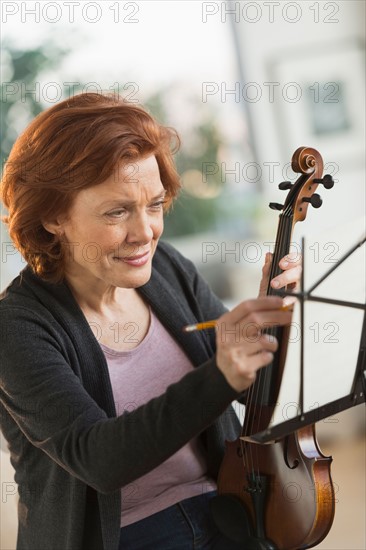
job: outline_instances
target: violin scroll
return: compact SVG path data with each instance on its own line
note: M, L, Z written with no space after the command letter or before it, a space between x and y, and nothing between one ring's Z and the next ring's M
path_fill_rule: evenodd
M293 171L300 174L295 183L288 181L281 182L278 186L280 190L289 190L285 204L273 203L269 204L270 208L282 211L286 216L291 217L293 226L298 221L303 221L306 217L309 204L318 209L322 204L322 200L319 194L315 193L318 185L322 184L324 188L329 189L333 187L334 183L332 176L328 174L323 176L323 161L322 157L318 151L309 147L299 147L293 155L291 163Z
M294 171L301 174L297 181L292 188L295 191L289 199L292 203L293 215L293 221L294 225L298 221L303 221L306 217L309 204L318 209L322 204L322 200L319 194L314 193L320 183L327 189L333 188L334 183L333 178L328 174L323 176L323 161L322 157L318 151L309 147L299 147L293 155L291 164Z
M300 147L294 152L291 163L292 169L295 173L310 174L316 171L322 174L323 168L323 161L321 156L319 152L313 148L307 147Z

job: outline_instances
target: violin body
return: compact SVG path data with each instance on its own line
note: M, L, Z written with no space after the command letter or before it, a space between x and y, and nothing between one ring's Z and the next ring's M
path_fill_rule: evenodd
M283 550L295 550L301 548L309 548L321 542L328 533L332 525L335 511L334 490L330 475L331 457L325 457L321 452L316 442L314 426L308 426L272 444L264 445L240 441L226 442L227 448L218 479L219 493L223 495L230 495L239 501L249 519L248 537L260 540L264 537L272 542L275 548ZM262 497L264 500L263 517L257 518L255 496L252 485L252 468L243 463L243 451L246 457L255 456L256 471L260 472ZM235 537L238 543L243 541L243 549L248 550L251 544L245 543L245 530L240 530L239 536ZM238 528L227 523L224 529L229 537L233 535ZM264 522L262 526L257 524L257 519Z
M259 370L254 384L249 388L247 395L245 418L241 436L236 441L226 442L226 451L218 477L218 495L211 503L212 514L219 529L228 537L242 545L243 550L293 550L310 548L321 542L326 537L333 523L335 508L334 490L330 472L331 458L323 455L317 443L314 425L306 426L274 442L267 444L256 443L251 436L268 428L276 405L285 365L289 333L289 327L275 327L264 331L276 337L279 345L272 364ZM294 224L305 219L309 203L317 209L321 204L321 198L314 192L319 183L330 189L333 183L331 176L327 175L322 179L323 164L322 157L314 148L301 147L295 151L292 160L292 169L301 174L295 184L284 182L278 187L290 190L284 205L270 203L271 207L282 211L278 229L270 276L270 280L280 273L279 260L288 253ZM273 289L268 285L267 294L274 294Z

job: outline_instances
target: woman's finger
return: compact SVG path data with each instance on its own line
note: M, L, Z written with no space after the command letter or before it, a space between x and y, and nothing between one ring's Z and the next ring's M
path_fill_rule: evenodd
M302 264L302 255L296 252L292 252L287 255L280 260L279 264L280 268L284 270L292 268Z
M216 340L218 346L222 344L238 345L244 342L254 342L258 341L263 330L276 326L282 326L290 324L292 317L292 312L277 309L269 311L259 311L253 312L240 322L234 324L221 321L217 324L216 331Z
M266 350L262 350L262 351L250 357L249 365L248 365L250 369L256 371L272 363L273 362L274 354L271 352Z
M277 289L283 288L285 286L291 284L297 285L300 281L302 270L302 265L298 265L295 267L291 268L284 271L278 276L271 280L271 287Z
M218 329L222 323L229 327L230 325L235 328L236 323L240 323L242 321L254 312L265 311L280 310L283 304L282 298L274 296L265 296L260 298L244 301L238 304L235 308L221 316L218 321Z
M273 336L269 334L261 334L255 339L245 339L239 344L235 348L235 354L237 358L240 357L243 361L247 357L254 355L263 351L269 351L274 353L278 348L278 343L277 339Z

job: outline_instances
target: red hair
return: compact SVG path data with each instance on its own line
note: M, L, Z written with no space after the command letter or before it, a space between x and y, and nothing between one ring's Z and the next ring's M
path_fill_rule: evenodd
M178 150L180 142L177 132L171 128L160 125L147 111L134 103L130 103L115 94L84 93L70 98L45 111L36 117L16 141L5 165L1 186L1 198L9 213L2 220L8 224L11 238L34 272L47 281L55 283L61 282L64 276L65 258L59 237L48 232L41 223L67 213L78 191L101 183L111 176L117 167L151 155L155 156L158 164L162 183L167 192L166 209L170 206L181 186L172 155Z

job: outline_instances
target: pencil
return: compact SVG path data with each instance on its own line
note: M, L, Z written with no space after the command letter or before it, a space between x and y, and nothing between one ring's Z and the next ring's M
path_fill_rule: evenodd
M189 332L198 331L215 327L217 323L216 320L210 320L212 321L208 321L190 325L184 326L183 329L184 332Z
M217 320L210 320L203 322L184 326L182 330L185 332L201 331L202 330L208 329L215 328L216 324L217 324ZM294 304L290 304L286 306L283 306L279 309L282 311L286 311L290 310L293 305Z

